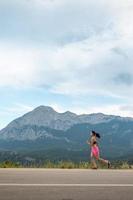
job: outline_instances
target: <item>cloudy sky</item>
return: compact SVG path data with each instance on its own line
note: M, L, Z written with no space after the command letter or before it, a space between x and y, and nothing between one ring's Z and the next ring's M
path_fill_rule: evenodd
M12 120L40 105L47 105L51 106L61 113L68 110L78 113L85 113L100 112L124 116L133 116L133 0L37 0L0 0L0 128L2 128Z

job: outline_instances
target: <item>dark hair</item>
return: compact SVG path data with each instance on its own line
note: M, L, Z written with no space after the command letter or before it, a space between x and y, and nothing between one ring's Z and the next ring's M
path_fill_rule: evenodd
M100 134L95 132L96 131L92 131L92 134L96 136L97 138L101 138Z

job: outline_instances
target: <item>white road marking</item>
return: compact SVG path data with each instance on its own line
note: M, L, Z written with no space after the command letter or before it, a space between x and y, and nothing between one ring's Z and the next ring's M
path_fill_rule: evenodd
M16 183L0 183L0 186L4 186L13 187L11 186L16 187L133 187L133 184L32 184Z

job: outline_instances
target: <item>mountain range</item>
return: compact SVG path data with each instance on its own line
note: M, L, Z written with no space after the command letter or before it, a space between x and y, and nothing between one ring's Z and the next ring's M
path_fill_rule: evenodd
M56 112L53 108L46 106L39 106L32 111L27 113L21 117L16 119L10 123L3 129L0 132L0 150L5 151L26 152L30 154L34 157L38 153L38 157L41 153L47 159L55 158L53 159L68 159L87 160L89 156L89 148L86 142L90 135L91 130L95 130L101 134L101 139L99 142L100 147L102 156L111 158L116 159L121 157L125 157L133 153L133 118L116 116L111 115L107 115L100 113L78 115L74 113L68 111L63 113Z

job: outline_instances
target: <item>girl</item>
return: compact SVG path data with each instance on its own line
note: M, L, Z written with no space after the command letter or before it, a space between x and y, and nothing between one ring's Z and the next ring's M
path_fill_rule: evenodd
M99 134L94 131L91 132L91 137L89 141L86 142L91 146L91 162L93 166L92 168L95 169L97 169L97 165L95 160L101 161L102 163L107 164L108 168L110 168L110 162L107 160L103 160L105 159L100 158L99 147L98 148L97 138L100 138L100 134Z

